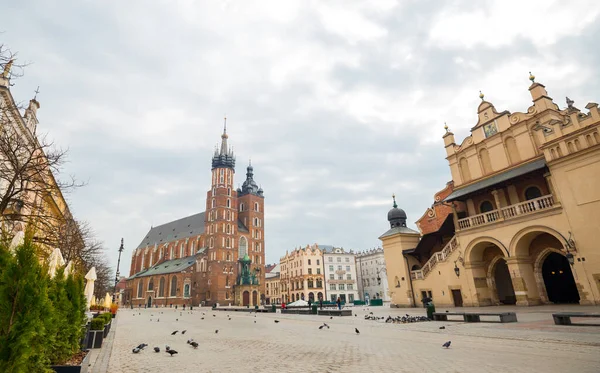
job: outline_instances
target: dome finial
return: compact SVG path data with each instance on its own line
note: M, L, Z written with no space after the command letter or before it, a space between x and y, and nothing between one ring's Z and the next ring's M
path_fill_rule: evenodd
M449 127L448 127L446 122L444 122L444 128L447 134L448 131L449 133Z
M532 83L535 83L535 77L531 72L530 70L529 75L529 81L530 79Z
M395 194L392 195L393 199L393 208L397 208L398 207L396 203L395 196Z
M479 98L483 101L485 96L484 95L480 89L479 94Z

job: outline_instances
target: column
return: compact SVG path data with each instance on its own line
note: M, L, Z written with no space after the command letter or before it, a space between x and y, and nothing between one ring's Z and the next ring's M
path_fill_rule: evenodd
M516 306L528 306L541 304L541 300L539 295L537 283L533 269L533 265L529 257L512 257L506 259L507 264L512 281L517 301Z
M492 298L491 291L488 286L487 273L484 262L468 262L464 264L465 275L468 276L467 281L471 284L468 286L469 298L471 302L470 306L487 306L492 305ZM463 294L466 289L463 289Z
M548 172L544 174L548 187L549 190L553 197L554 203L555 204L560 204L559 196L554 187L551 173L549 172Z

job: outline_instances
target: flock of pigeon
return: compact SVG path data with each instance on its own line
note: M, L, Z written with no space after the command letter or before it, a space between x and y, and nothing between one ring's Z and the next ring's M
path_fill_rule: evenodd
M369 312L369 314L365 314L364 319L377 321L385 319L385 323L402 323L400 324L430 321L426 316L411 316L407 314L404 316L391 317L393 316L384 317L374 316L373 312ZM149 345L145 343L142 343L132 349L133 354L137 354ZM165 352L170 354L171 358L174 354L178 354L178 351L171 349L169 345L165 345ZM199 343L189 338L186 343L195 349L199 347ZM319 331L325 328L330 329L330 326L326 323L324 323L318 327ZM451 346L451 341L447 341L441 346L447 349ZM155 346L153 349L157 354L161 351L159 347ZM358 335L360 334L360 330L354 327L354 332ZM176 330L171 333L171 335L176 335L180 330ZM203 311L202 314L201 320L205 320L205 314ZM185 334L188 330L182 330L181 335ZM280 320L275 319L274 323L279 324ZM215 334L219 333L219 329L215 329ZM231 317L227 315L228 320L231 321ZM438 329L445 329L445 326L442 326ZM158 317L156 321L157 322L161 321ZM180 316L182 316L183 312L180 312ZM175 321L180 321L177 317ZM359 315L355 314L353 315L356 317ZM212 316L217 317L214 313ZM154 317L153 313L150 317ZM255 319L253 323L257 323ZM191 314L194 312L187 312Z

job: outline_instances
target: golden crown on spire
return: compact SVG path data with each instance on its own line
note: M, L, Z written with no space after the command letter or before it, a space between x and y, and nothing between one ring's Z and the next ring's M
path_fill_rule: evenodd
M446 121L444 124L444 128L446 131L447 133L449 129L449 127L447 125Z
M529 74L529 81L530 79L532 83L535 83L535 77L530 71Z
M484 95L480 89L479 94L479 98L483 101L485 96Z

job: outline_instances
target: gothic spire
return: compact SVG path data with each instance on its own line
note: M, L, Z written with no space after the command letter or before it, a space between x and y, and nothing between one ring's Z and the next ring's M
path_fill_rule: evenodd
M212 159L212 169L219 168L226 168L235 169L235 157L232 149L228 148L227 140L228 136L226 132L226 116L224 122L223 134L221 136L221 142L220 151L218 148L216 149Z
M221 136L222 140L221 145L220 154L223 155L227 154L228 150L227 146L227 142L228 136L226 132L226 117L224 117L224 126L223 133Z

